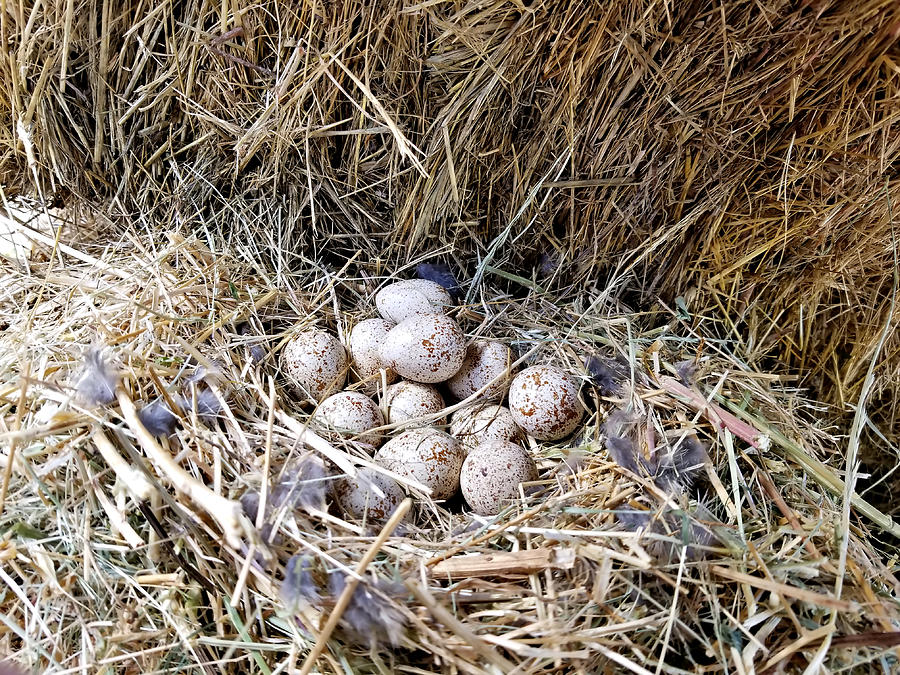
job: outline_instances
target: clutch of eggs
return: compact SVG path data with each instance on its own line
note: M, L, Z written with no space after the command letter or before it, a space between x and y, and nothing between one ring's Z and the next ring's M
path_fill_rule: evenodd
M447 499L460 490L474 512L492 516L519 497L519 484L538 479L534 458L521 444L525 434L540 441L562 440L578 427L584 412L579 397L579 379L564 370L550 365L532 366L515 375L511 367L515 357L509 347L497 340L479 339L467 344L464 333L455 320L444 313L454 304L449 292L431 280L414 279L392 283L379 291L374 300L381 317L362 320L350 330L346 348L333 336L321 330L306 330L289 341L281 353L282 370L294 387L319 404L313 416L314 425L333 442L345 437L358 441L384 469L428 486L434 499ZM403 499L403 487L374 468L360 469L356 480L345 477L335 484L335 498L348 517L384 520ZM460 401L477 395L476 403L453 414L448 434L438 428L446 419L432 417L446 408L438 383ZM378 427L400 423L404 427L376 451L390 428L382 432ZM341 391L349 369L354 375L359 391ZM367 395L380 391L383 384L388 384L379 404ZM508 393L508 408L500 405Z

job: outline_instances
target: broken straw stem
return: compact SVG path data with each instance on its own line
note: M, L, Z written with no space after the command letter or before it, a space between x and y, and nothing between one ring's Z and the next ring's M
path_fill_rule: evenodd
M149 500L154 492L154 487L144 474L124 459L101 429L97 428L92 436L93 442L106 462L129 492L142 501Z
M140 445L150 459L172 484L174 488L200 507L220 525L227 543L235 549L239 548L243 536L248 534L241 519L241 508L238 503L217 494L186 471L166 452L160 446L139 420L135 405L121 386L116 389L117 399L126 423L135 435Z

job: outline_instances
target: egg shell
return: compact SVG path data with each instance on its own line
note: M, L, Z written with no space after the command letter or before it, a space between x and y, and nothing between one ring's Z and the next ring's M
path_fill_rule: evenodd
M433 281L422 279L411 279L397 282L386 286L377 293L375 299L376 306L383 319L398 323L413 316L432 314L442 314L453 304L451 295L441 286Z
M465 454L459 442L448 434L432 428L422 428L404 432L390 440L375 454L375 460L382 466L398 474L415 480L430 488L434 499L444 499L453 495L459 487L459 476Z
M332 395L321 402L314 414L314 421L328 432L350 438L355 438L364 443L374 446L380 445L381 440L381 433L365 433L372 429L383 426L384 422L383 414L377 404L367 396L359 392L349 391L343 391Z
M424 416L440 412L446 407L443 397L433 385L407 381L403 381L387 387L384 398L389 424L411 421ZM445 423L445 417L423 422L417 426L439 426Z
M537 480L538 474L534 460L528 452L520 446L506 441L488 441L477 446L468 456L463 465L460 476L460 487L465 500L474 511L482 515L496 515L511 501L519 498L519 483Z
M454 413L451 421L450 434L459 440L468 454L478 445L485 442L498 440L516 443L523 439L523 433L516 423L509 409L499 405L486 405L473 408L465 408Z
M451 377L458 371L464 360L466 351L464 334L455 321L443 315L434 314L412 317L401 322L389 332L379 351L383 363L406 379L424 383L435 383L444 381Z
M405 498L404 492L397 482L373 468L366 467L358 470L355 478L347 476L337 481L335 487L335 498L345 514L353 518L380 521L386 520ZM380 497L378 490L382 493Z
M345 383L348 360L344 347L336 337L324 331L313 330L298 334L287 343L281 353L281 366L288 380L300 390L318 401L341 389Z
M368 390L373 391L377 388L380 379L379 370L384 367L378 352L380 345L385 339L388 333L396 324L390 321L378 318L372 318L360 322L353 327L348 338L348 347L352 361L354 371L359 380L367 380ZM386 369L387 384L396 381L397 375L391 369Z
M583 408L578 398L579 383L576 378L559 368L545 365L527 368L518 374L512 381L509 392L509 408L517 424L527 433L538 440L558 440L572 433L578 425L583 415Z
M500 342L489 340L476 340L468 346L465 358L458 372L447 380L447 385L454 396L461 400L470 396L495 379L499 377L482 395L485 400L494 401L502 399L508 387L511 375L510 366L514 360L512 352L508 347Z

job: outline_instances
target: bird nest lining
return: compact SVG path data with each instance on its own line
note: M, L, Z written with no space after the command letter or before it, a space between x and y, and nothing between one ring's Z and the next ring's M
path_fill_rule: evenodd
M0 359L4 482L2 520L2 648L28 669L72 673L84 664L111 672L433 672L651 672L792 670L817 661L833 671L865 665L896 668L898 589L884 532L898 534L893 521L846 488L848 439L820 425L821 407L780 377L746 368L742 343L706 336L702 319L688 323L678 312L664 325L650 326L595 285L552 294L532 280L490 272L461 284L468 300L453 311L469 337L499 338L530 363L552 362L579 374L588 414L573 438L529 444L540 471L539 481L522 486L521 499L494 517L473 516L459 498L437 503L411 486L411 498L389 523L347 520L328 497L331 482L372 463L365 449L351 441L331 443L306 426L312 409L290 393L278 369L278 350L297 329L316 326L344 338L355 323L375 315L373 293L390 280L413 274L403 262L350 259L341 267L302 261L277 269L240 258L215 238L173 231L146 233L126 228L111 246L106 229L89 222L60 230L58 241L32 226L20 229L33 242L2 261ZM138 412L147 402L179 396L173 434L162 441L146 431ZM85 390L83 381L98 365L114 382Z

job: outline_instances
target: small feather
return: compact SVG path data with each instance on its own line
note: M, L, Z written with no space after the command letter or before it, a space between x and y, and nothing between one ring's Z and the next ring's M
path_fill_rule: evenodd
M341 624L355 640L372 648L386 644L397 646L402 638L406 619L390 600L390 596L400 594L401 586L380 580L376 582L361 582L354 591L350 601L341 618ZM329 574L329 590L336 600L343 591L346 584L345 575L338 569Z
M265 358L266 352L261 346L256 344L251 344L253 345L249 345L249 349L251 360L254 364L258 364L263 362Z
M321 605L321 596L318 585L311 572L312 562L309 556L297 554L291 557L286 564L285 577L281 587L281 596L287 609L293 613L299 613L310 607L317 607Z
M455 299L459 299L462 294L461 289L455 275L449 265L437 263L421 263L416 266L416 271L419 278L435 282L447 290Z
M620 390L620 381L621 375L610 362L602 358L591 355L586 358L585 363L585 367L594 385L599 389L601 394L605 396L611 396L617 394Z
M557 467L557 473L564 475L570 474L574 475L583 469L590 457L588 453L580 449L573 449L566 454L562 459L560 463Z
M631 440L623 432L631 423L624 411L617 411L611 414L603 426L607 448L611 458L620 466L639 475L642 473L636 447Z
M214 418L219 415L222 410L222 404L220 399L212 389L208 388L202 388L197 392L196 401L198 415L206 419Z
M655 477L656 484L664 491L673 496L686 493L694 483L700 470L704 467L707 457L703 444L694 436L687 436L675 447L661 455Z
M686 386L691 386L695 378L697 370L696 362L691 359L678 362L675 366L676 372L681 382Z
M252 363L257 364L261 363L265 358L266 352L261 345L249 343L246 345L249 352ZM245 322L238 325L237 330L238 334L248 336L254 335L253 330L250 324Z
M92 347L86 351L79 379L75 387L77 397L85 404L89 406L97 406L111 404L116 398L115 391L120 379L119 373L112 363L105 359L100 348Z
M540 254L538 269L543 276L548 276L555 272L559 265L559 261L557 256L544 252Z
M146 429L153 435L157 437L168 437L174 432L175 428L179 421L178 417L171 409L164 399L158 398L142 408L138 411L138 417Z
M614 512L617 521L623 525L626 530L633 531L647 527L650 521L650 513L648 512L631 509L621 509Z
M326 509L326 498L332 485L327 467L322 459L316 455L308 454L285 469L280 482L273 490L272 501L274 507L282 507L293 508L297 506L308 509L322 510Z
M250 521L255 523L257 518L260 502L260 497L259 493L253 490L248 490L239 499L242 509Z
M683 473L696 473L706 465L708 458L706 449L702 442L693 434L689 434L681 441L680 446L675 454L675 465L678 470Z

